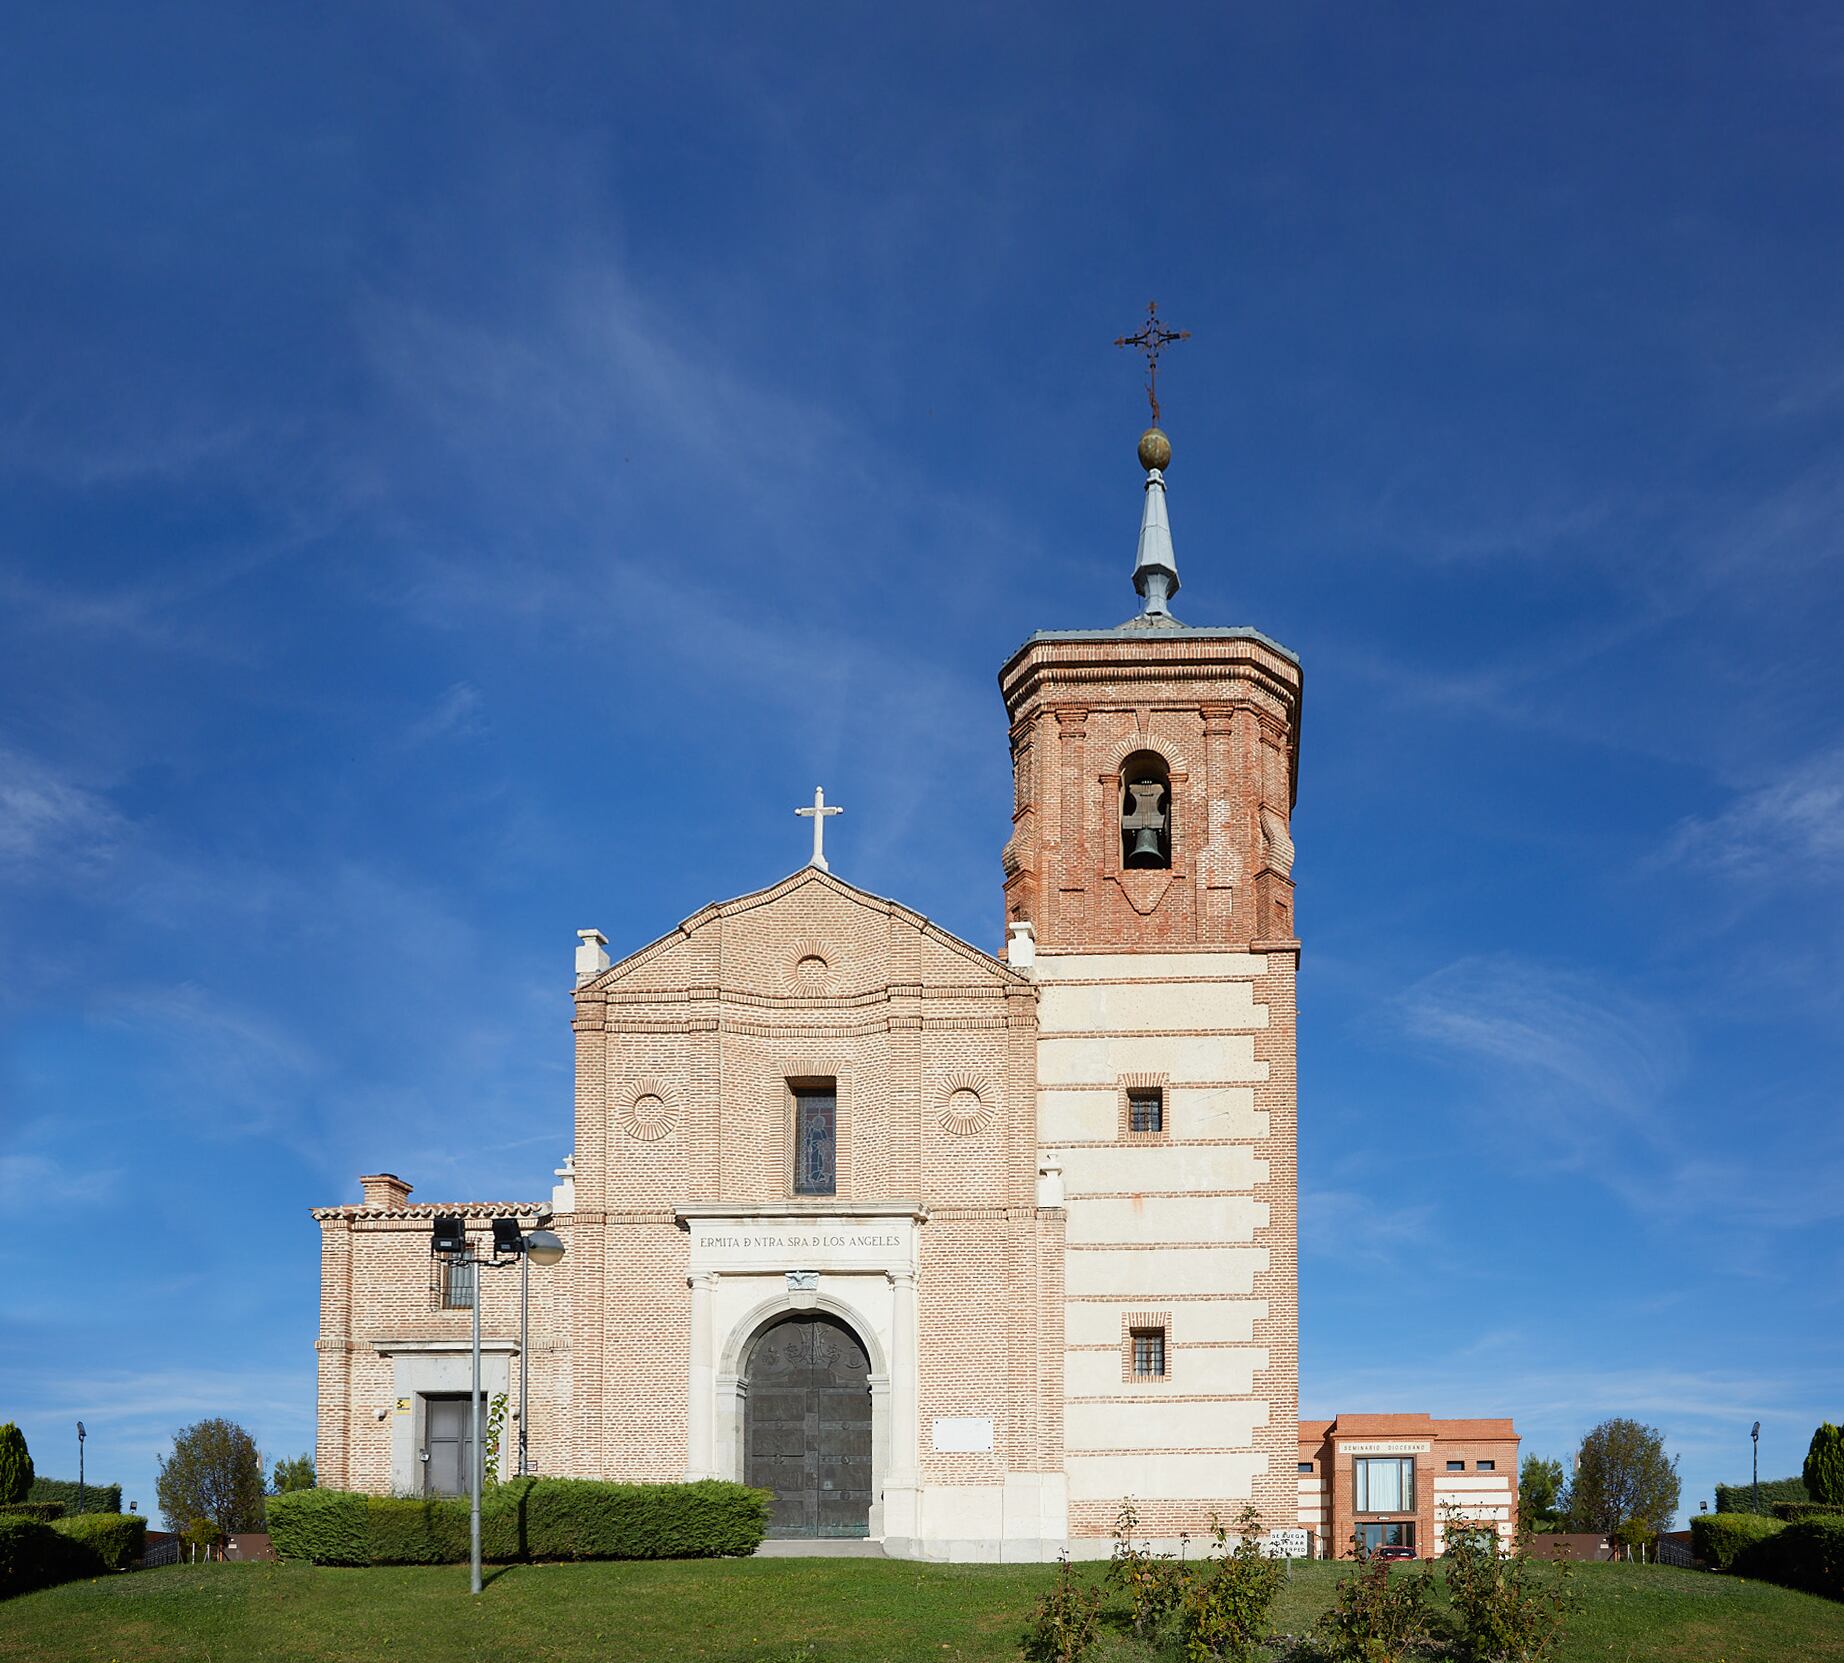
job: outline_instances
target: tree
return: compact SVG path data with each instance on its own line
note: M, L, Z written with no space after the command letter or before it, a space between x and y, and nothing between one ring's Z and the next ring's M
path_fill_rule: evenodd
M1815 1430L1805 1461L1802 1474L1806 1488L1812 1500L1823 1504L1844 1507L1844 1428L1826 1421Z
M313 1459L310 1454L305 1453L293 1459L277 1459L274 1465L270 1490L273 1495L316 1488L317 1478Z
M1680 1492L1676 1458L1666 1456L1660 1431L1627 1418L1614 1418L1603 1422L1585 1436L1577 1456L1574 1478L1568 1489L1567 1508L1574 1528L1617 1536L1636 1523L1652 1534L1665 1530L1676 1511Z
M1530 1455L1524 1459L1519 1476L1519 1507L1521 1522L1532 1531L1541 1530L1561 1522L1561 1498L1565 1480L1562 1462Z
M0 1424L0 1504L24 1501L30 1491L35 1475L33 1463L23 1434L14 1422Z
M172 1455L160 1462L156 1485L159 1506L172 1530L183 1532L200 1520L210 1525L220 1537L262 1528L264 1489L261 1459L254 1440L246 1430L225 1418L210 1418L184 1428L176 1435Z

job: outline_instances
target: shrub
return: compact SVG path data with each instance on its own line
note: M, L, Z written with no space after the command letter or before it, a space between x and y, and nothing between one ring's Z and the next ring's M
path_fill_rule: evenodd
M1728 1571L1735 1568L1737 1557L1751 1545L1778 1534L1787 1527L1780 1521L1749 1513L1729 1512L1699 1515L1691 1520L1692 1547L1694 1555L1716 1570Z
M1844 1514L1802 1519L1747 1545L1737 1556L1734 1568L1738 1573L1838 1600L1844 1600Z
M140 1514L84 1514L60 1520L52 1528L96 1559L98 1568L111 1571L125 1570L137 1565L145 1551L147 1520Z
M1563 1641L1566 1622L1571 1610L1568 1580L1572 1570L1566 1562L1539 1561L1526 1552L1510 1557L1502 1556L1496 1525L1450 1516L1446 1522L1444 1558L1449 1592L1464 1654L1480 1659L1505 1659L1528 1663L1550 1656Z
M0 1502L17 1502L27 1499L34 1479L34 1468L24 1435L14 1422L0 1423Z
M68 1580L85 1573L90 1563L81 1547L58 1533L48 1524L22 1517L0 1517L0 1599Z
M1075 1579L1066 1553L1060 1557L1057 1579L1050 1591L1038 1600L1030 1624L1021 1640L1021 1653L1028 1663L1077 1663L1092 1648L1103 1604L1102 1591L1090 1582Z
M1251 1505L1245 1507L1238 1523L1236 1547L1228 1548L1228 1533L1219 1521L1215 1526L1212 1559L1187 1581L1178 1615L1178 1625L1188 1663L1253 1663L1265 1642L1269 1613L1287 1571L1284 1561L1266 1556L1261 1543L1261 1520Z
M1142 1548L1134 1539L1140 1520L1130 1500L1123 1502L1117 1516L1112 1553L1106 1577L1107 1585L1123 1589L1128 1602L1134 1632L1140 1639L1155 1643L1166 1633L1183 1600L1189 1572L1180 1560Z
M361 1566L369 1563L368 1505L373 1498L350 1492L316 1489L291 1492L269 1498L267 1505L267 1523L273 1549L279 1559L308 1560L319 1564L339 1566Z
M1807 1501L1812 1499L1802 1477L1794 1477L1764 1481L1759 1484L1759 1516L1766 1516L1775 1501ZM1756 1514L1754 1485L1747 1483L1731 1485L1718 1483L1715 1487L1715 1511L1720 1514Z
M61 1502L20 1501L0 1505L0 1516L24 1517L47 1523L62 1517L66 1510Z
M116 1514L122 1512L122 1488L120 1484L84 1483L79 1506L79 1486L76 1480L59 1480L40 1476L34 1479L27 1500L34 1503L58 1502L63 1504L66 1515L80 1513L103 1513Z
M1844 1515L1844 1505L1818 1501L1775 1501L1772 1506L1772 1515L1785 1523L1807 1518Z
M1803 1468L1803 1481L1813 1501L1844 1508L1844 1428L1825 1421L1815 1430Z
M1427 1647L1436 1635L1430 1603L1433 1581L1432 1562L1424 1561L1420 1571L1391 1579L1389 1563L1364 1552L1360 1546L1355 1573L1337 1583L1332 1604L1320 1617L1315 1632L1319 1650L1332 1663L1397 1663Z
M469 1505L465 1498L431 1498L425 1499L369 1498L366 1511L367 1563L374 1565L429 1565L460 1562L468 1557L470 1550ZM486 1544L485 1511L483 1507L483 1551ZM512 1556L494 1553L486 1556L500 1558Z
M483 1557L496 1561L690 1558L751 1555L765 1534L769 1494L719 1480L685 1484L614 1484L588 1480L524 1479L500 1485L484 1496L482 1511ZM371 1497L331 1490L301 1490L269 1498L268 1529L277 1557L334 1565L454 1563L469 1553L469 1505L465 1497L417 1499Z

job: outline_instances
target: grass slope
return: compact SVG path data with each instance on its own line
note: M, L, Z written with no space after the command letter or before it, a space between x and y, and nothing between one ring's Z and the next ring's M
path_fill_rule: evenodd
M694 1663L957 1663L1013 1659L1030 1607L1054 1574L1048 1567L927 1566L866 1559L756 1560L512 1567L496 1571L479 1601L469 1600L466 1567L334 1570L298 1565L233 1565L160 1569L68 1585L0 1603L0 1662L189 1663L390 1663L634 1663L684 1659ZM1753 1663L1795 1658L1815 1663L1844 1663L1844 1605L1740 1579L1654 1567L1582 1566L1574 1583L1585 1608L1574 1623L1562 1663ZM1302 1633L1322 1609L1343 1566L1297 1565L1276 1612L1277 1630ZM1095 1653L1095 1663L1136 1663L1148 1655L1131 1638L1112 1630Z

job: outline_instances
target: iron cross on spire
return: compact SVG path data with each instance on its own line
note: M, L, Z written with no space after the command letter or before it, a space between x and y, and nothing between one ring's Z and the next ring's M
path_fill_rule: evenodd
M1159 423L1160 409L1156 391L1157 364L1160 351L1171 343L1190 338L1190 330L1170 330L1161 326L1156 316L1156 300L1148 303L1148 321L1137 333L1117 338L1114 343L1118 347L1134 347L1144 351L1148 365L1147 389L1154 427Z
M797 816L811 818L813 822L813 850L809 864L823 871L831 870L823 854L823 830L826 819L844 812L841 807L826 805L822 788L816 787L813 805L794 810Z

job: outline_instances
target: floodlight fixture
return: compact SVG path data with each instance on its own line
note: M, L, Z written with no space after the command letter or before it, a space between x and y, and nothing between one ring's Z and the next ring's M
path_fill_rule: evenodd
M433 1218L431 1245L432 1253L439 1256L463 1257L466 1253L467 1247L464 1219L460 1215L440 1214Z
M492 1219L493 1253L494 1260L515 1258L522 1250L524 1238L518 1219L511 1217L496 1217Z

